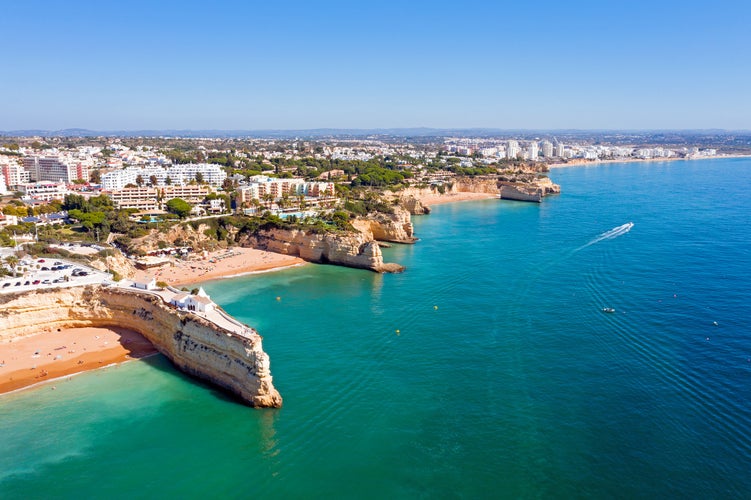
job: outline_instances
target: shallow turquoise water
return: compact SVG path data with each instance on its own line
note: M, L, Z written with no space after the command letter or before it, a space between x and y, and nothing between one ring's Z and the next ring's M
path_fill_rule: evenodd
M492 200L437 206L431 215L414 219L419 243L384 250L387 260L406 264L405 274L380 276L366 271L312 265L273 273L208 283L207 290L227 311L260 330L285 407L280 410L251 410L177 372L160 356L81 376L49 386L0 398L0 497L7 498L171 496L175 497L449 497L744 497L751 488L751 307L747 301L751 283L751 161L742 159L640 164L615 164L553 171L565 193L537 205ZM629 221L634 228L612 238L599 238Z

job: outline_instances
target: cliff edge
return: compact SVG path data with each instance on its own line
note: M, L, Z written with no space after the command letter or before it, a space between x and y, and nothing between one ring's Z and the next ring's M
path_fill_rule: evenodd
M272 382L269 358L262 348L262 339L255 330L240 324L221 312L215 312L225 318L222 326L199 315L180 310L167 303L156 293L121 288L89 285L91 286L46 289L20 294L0 295L0 339L6 340L69 327L95 327L120 326L140 333L181 370L226 390L253 407L281 407L282 399Z
M257 248L287 255L296 256L310 262L335 264L344 266L371 270L377 272L400 272L404 270L403 266L396 264L384 263L380 248L372 235L359 232L337 233L314 233L297 229L276 229L261 230L253 234L242 236L239 242L242 246Z

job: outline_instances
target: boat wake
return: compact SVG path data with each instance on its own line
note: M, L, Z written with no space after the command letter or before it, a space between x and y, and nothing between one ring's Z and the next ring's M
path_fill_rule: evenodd
M620 236L629 232L634 225L632 222L628 222L628 223L621 225L603 233L586 244L576 249L575 251L578 251L602 241L616 238Z

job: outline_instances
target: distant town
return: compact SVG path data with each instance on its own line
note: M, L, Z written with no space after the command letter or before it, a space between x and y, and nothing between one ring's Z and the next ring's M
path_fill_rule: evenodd
M600 135L564 133L539 137L526 134L513 137L426 136L402 137L391 135L300 137L233 137L29 136L0 136L0 246L11 247L20 241L122 243L121 248L163 223L229 215L277 217L273 221L307 222L314 232L328 228L351 229L350 221L374 211L389 212L388 203L372 192L396 192L407 187L444 192L458 178L480 177L522 187L515 199L540 199L539 182L551 166L601 161L626 161L692 159L748 153L748 138L724 135ZM139 252L135 244L128 250Z

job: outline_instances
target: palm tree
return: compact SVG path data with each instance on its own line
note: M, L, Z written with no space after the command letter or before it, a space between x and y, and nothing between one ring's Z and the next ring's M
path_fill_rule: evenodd
M270 211L272 203L273 199L273 195L270 193L265 193L262 197L264 201L265 201L269 204L268 205L267 207Z
M19 259L14 255L10 255L5 258L5 260L10 267L13 272L14 277L16 277L16 267L18 263Z

